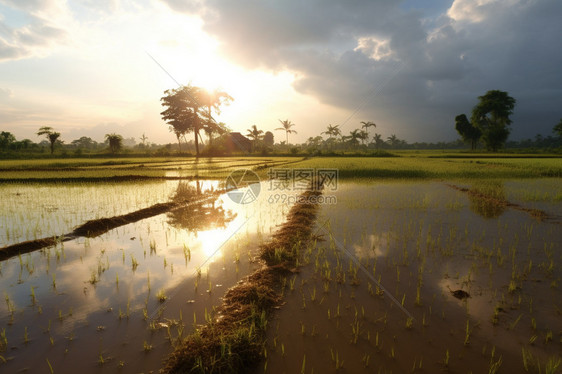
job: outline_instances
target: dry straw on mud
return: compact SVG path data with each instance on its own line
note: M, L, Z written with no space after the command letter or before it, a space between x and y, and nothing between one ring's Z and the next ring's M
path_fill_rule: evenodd
M245 372L256 365L262 358L267 324L272 310L281 303L281 279L288 273L294 271L297 261L299 249L311 238L317 211L316 197L321 194L321 186L315 182L300 197L301 204L295 204L289 212L287 220L273 236L272 240L261 247L261 257L265 262L264 266L227 291L215 318L209 319L208 323L186 338L168 358L164 371L168 373L196 372L233 373Z

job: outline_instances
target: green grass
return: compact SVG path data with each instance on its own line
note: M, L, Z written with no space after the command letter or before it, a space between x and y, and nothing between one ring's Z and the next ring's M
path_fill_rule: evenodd
M344 179L360 179L387 178L410 179L454 179L493 178L526 178L549 177L562 177L562 159L557 158L433 158L419 156L421 157L364 158L342 158L334 157L309 159L293 164L293 168L334 168L339 170L339 178Z
M51 159L29 160L15 160L3 161L0 165L0 182L17 182L22 181L35 182L58 181L87 181L110 180L118 181L157 178L197 178L224 179L235 169L250 169L258 171L264 177L270 167L276 167L301 160L303 158L287 157L243 157L221 158L156 158L98 159Z
M197 178L222 179L229 175L231 171L242 168L256 171L263 179L267 178L267 171L271 168L334 168L339 170L339 178L344 179L371 179L375 178L402 179L445 179L562 177L562 158L514 154L482 154L455 152L441 153L437 151L400 151L393 157L317 157L313 158L291 157L264 157L176 158L156 157L152 158L102 159L62 159L16 160L3 161L0 166L0 182L29 181L72 181L121 180L145 178Z

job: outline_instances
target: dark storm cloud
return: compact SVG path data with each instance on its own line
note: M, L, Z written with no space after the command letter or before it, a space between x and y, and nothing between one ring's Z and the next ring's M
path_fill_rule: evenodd
M537 132L548 133L562 115L559 107L562 100L562 50L560 46L562 2L525 0L454 1L449 9L443 9L440 15L426 20L420 10L410 10L395 1L356 0L352 1L243 0L239 1L221 0L196 1L162 0L177 11L199 14L203 18L205 30L219 39L227 56L248 68L289 69L296 74L295 89L315 97L324 102L353 111L364 104L355 122L365 119L390 123L398 134L409 139L436 140L451 139L456 136L452 124L456 115L462 112L469 113L479 96L492 89L506 90L518 100L514 117L514 137L531 136Z

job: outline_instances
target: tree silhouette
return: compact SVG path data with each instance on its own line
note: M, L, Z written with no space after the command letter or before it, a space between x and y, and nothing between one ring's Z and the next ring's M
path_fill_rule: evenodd
M109 148L112 154L114 154L118 152L122 147L123 137L120 135L113 133L109 134L105 135L106 142L107 140L109 144Z
M482 138L488 150L496 151L505 144L510 132L509 126L512 122L509 117L513 112L516 100L509 96L507 92L496 90L491 90L482 96L478 97L479 103L473 108L471 120L472 124L480 130L482 134Z
M161 113L162 117L170 127L170 130L175 133L181 150L181 139L189 132L193 131L196 151L196 155L199 156L199 142L201 138L200 132L202 129L211 134L221 128L212 117L211 111L214 109L219 114L220 105L227 103L232 99L229 95L223 92L215 91L210 93L198 87L188 85L174 89L164 91L165 96L161 97L162 105L167 108ZM206 107L205 111L199 110Z
M256 125L253 125L251 129L247 129L248 132L246 136L252 139L252 147L255 152L255 150L258 141L262 139L264 135L263 134L263 130L258 130Z
M472 151L474 150L479 140L482 135L480 129L472 125L467 118L465 114L462 114L455 117L455 127L457 131L465 142L470 142Z
M367 135L366 139L370 138L369 137L368 130L370 127L375 127L376 129L376 124L374 122L366 121L361 121L362 126L360 127L364 128L367 133Z
M37 133L38 136L45 135L49 142L50 142L50 146L51 154L55 153L54 152L54 147L55 143L60 136L61 135L59 132L55 132L52 127L46 126L42 126Z
M145 134L144 132L141 137L138 139L141 140L141 143L143 147L146 146L146 142L148 139L148 138Z
M224 123L217 123L212 116L213 110L217 115L221 113L220 109L221 105L227 105L234 100L230 95L223 91L216 89L212 91L203 89L199 92L200 96L200 103L206 107L207 111L204 115L205 118L204 129L209 139L209 144L212 144L213 137L213 133L222 134L226 132L226 127Z
M347 136L343 136L342 138L343 140L348 142L352 147L359 145L359 141L362 137L361 130L357 129L350 131L350 134Z
M400 141L395 134L393 134L387 138L387 140L392 147L396 147L400 142Z
M282 130L286 132L286 140L287 144L289 144L288 139L288 134L290 133L294 133L294 134L298 133L296 131L291 129L291 127L295 126L295 124L291 123L288 119L283 121L281 120L279 120L282 125L282 127L274 129L277 130Z
M368 141L369 136L368 132L364 130L360 130L359 133L359 139L360 139L362 144L364 144L367 139Z
M17 141L15 137L12 133L4 131L3 130L0 134L0 149L7 149L9 145Z
M375 133L373 137L373 141L375 144L375 148L378 149L379 149L379 147L385 143L383 139L382 138L381 134Z
M339 129L339 125L333 125L329 124L327 127L327 130L321 133L321 134L325 134L329 136L329 138L336 137L341 135L341 130Z

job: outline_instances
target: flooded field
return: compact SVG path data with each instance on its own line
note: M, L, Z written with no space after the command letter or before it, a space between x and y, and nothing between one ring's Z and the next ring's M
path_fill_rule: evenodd
M311 241L298 248L297 267L281 278L283 303L267 322L267 341L256 373L392 372L513 373L556 373L562 367L560 351L562 344L562 252L562 188L559 179L492 180L448 181L340 181L336 189L325 188ZM0 284L5 302L0 303L0 371L5 372L66 372L68 368L85 373L130 373L158 371L179 342L204 324L212 324L226 290L263 265L257 259L260 244L267 242L285 221L291 206L263 181L258 200L238 205L229 195L216 192L225 186L216 181L159 181L83 184L8 184L0 186L3 196L10 196L0 208L1 246L68 232L88 220L121 215L160 203L183 201L168 212L122 225L96 237L80 237L0 262Z
M420 372L487 373L555 373L561 369L562 323L562 274L561 185L555 180L467 182L415 182L341 183L337 191L323 193L337 196L337 204L322 204L315 231L319 239L304 251L304 265L299 274L287 277L284 290L286 305L274 316L268 333L267 358L256 372L281 373L369 372L390 373ZM534 217L535 209L542 209L546 216Z
M65 372L68 368L85 373L108 372L146 372L158 370L178 339L192 332L197 325L205 323L227 289L256 268L254 258L257 247L283 222L288 206L271 204L265 192L251 204L237 204L226 195L211 194L217 187L217 182L189 182L167 181L160 183L74 186L65 184L50 186L16 185L3 186L4 192L15 194L10 204L3 204L2 218L5 244L55 233L59 235L85 220L121 214L162 201L197 197L196 202L153 217L119 227L95 238L79 238L0 262L0 284L4 301L0 305L0 365L2 372Z

